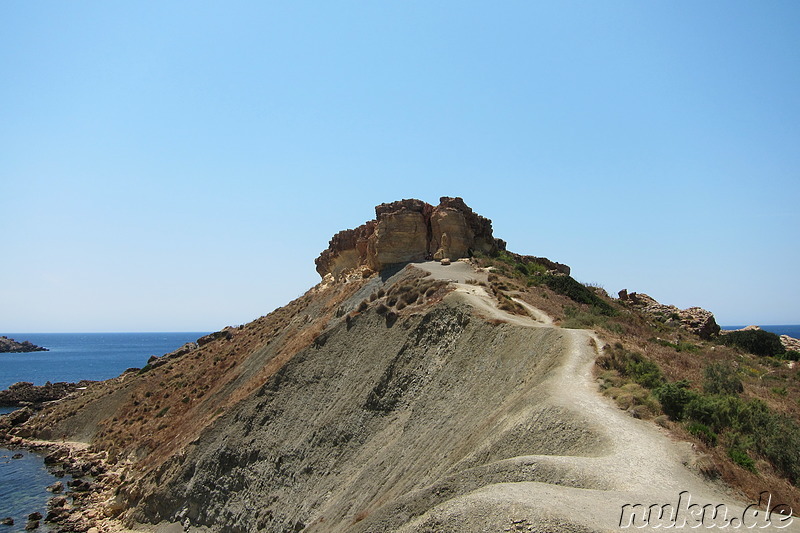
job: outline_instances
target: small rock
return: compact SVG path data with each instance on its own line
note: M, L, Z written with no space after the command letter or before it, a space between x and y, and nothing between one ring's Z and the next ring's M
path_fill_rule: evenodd
M67 498L63 496L58 496L50 499L48 503L48 507L53 508L61 508L65 506L67 502Z
M62 492L63 488L63 484L60 480L47 487L46 490L55 494Z
M25 456L21 453L17 453L12 456L12 459L20 459L24 457Z
M25 526L25 530L28 531L34 530L39 528L40 524L41 523L37 520L29 520Z
M69 516L69 512L63 508L57 508L49 511L45 519L46 522L54 523L63 521L65 518Z
M14 519L10 517L4 517L6 518L0 519L0 525L14 525Z
M451 260L448 258L442 258L440 262L441 265L446 266L451 264Z
M28 520L33 521L37 521L42 519L42 514L38 512L35 512L28 515Z

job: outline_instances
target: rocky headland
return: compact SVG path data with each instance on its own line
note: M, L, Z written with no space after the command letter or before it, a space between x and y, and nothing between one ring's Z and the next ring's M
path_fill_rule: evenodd
M0 336L0 353L21 353L43 351L48 351L48 349L43 347L38 346L26 340L27 341L18 342L5 336Z
M705 366L735 361L742 377L759 376L741 387L750 396L772 395L769 402L794 416L796 388L787 368L714 342L720 328L709 311L665 306L641 293L621 294L619 300L573 279L567 266L544 258L511 253L493 234L490 220L473 212L460 198L443 197L437 207L415 199L378 205L375 219L335 235L315 263L322 281L296 300L247 324L222 329L109 381L90 383L60 400L0 417L0 437L10 446L48 446L53 467L83 478L53 498L49 522L64 531L289 532L316 533L538 531L587 532L617 530L623 505L638 502L672 502L681 491L690 491L693 504L724 503L732 513L740 513L766 486L780 502L800 503L791 470L780 470L794 449L776 459L754 449L736 449L755 456L751 471L731 459L724 429L695 434L661 408L659 388L700 399Z

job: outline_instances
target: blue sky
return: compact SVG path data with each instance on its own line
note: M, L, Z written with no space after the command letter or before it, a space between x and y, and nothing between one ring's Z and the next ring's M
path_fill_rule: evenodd
M373 218L375 204L413 196L437 204L439 196L462 196L473 209L494 221L495 232L515 252L544 256L570 265L577 280L648 293L664 303L710 308L722 324L800 324L798 249L800 178L800 5L796 2L310 2L8 2L0 3L0 176L2 241L0 331L199 331L247 322L297 297L319 280L312 262L334 233Z

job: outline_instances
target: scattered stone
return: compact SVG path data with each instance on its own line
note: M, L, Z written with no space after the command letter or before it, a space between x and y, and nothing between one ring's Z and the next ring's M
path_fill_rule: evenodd
M15 453L12 457L12 459L20 459L24 457L24 454L20 453Z
M59 481L52 484L46 488L46 490L55 494L57 494L63 491L63 482Z
M2 519L0 519L0 525L14 525L14 519L10 517L6 517Z
M25 526L25 530L28 531L34 530L39 528L40 524L39 520L29 520Z
M38 512L35 512L28 515L28 520L35 521L41 520L42 518L42 514Z
M444 266L447 266L451 264L451 260L448 258L443 258L440 260L440 264Z

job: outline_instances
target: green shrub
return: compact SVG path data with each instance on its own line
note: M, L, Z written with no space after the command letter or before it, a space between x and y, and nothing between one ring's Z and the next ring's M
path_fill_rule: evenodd
M746 451L740 448L729 448L728 453L733 462L752 472L756 472L754 460L748 455Z
M736 370L730 363L723 362L709 364L704 370L704 375L705 379L703 385L704 393L725 395L723 394L735 395L743 392L743 386Z
M788 350L783 354L783 358L787 360L794 361L800 361L800 352L799 352L795 350Z
M569 276L563 275L548 275L543 277L545 284L553 291L564 295L576 302L590 305L596 308L599 313L610 316L614 315L615 311L611 305L600 297L593 291Z
M760 426L752 435L756 451L766 458L796 486L800 481L800 427L793 419L786 415L762 411L762 418ZM762 403L760 407L767 408Z
M693 420L703 423L715 431L719 432L727 428L738 428L741 423L741 413L745 404L739 398L731 396L711 395L697 395L684 407L684 416Z
M783 354L785 350L778 335L764 330L744 330L729 332L721 337L721 342L727 345L736 346L756 355L765 356L773 356Z
M693 422L687 425L687 429L689 433L697 437L710 446L716 446L718 437L716 433L712 431L709 427L704 424L697 422Z
M660 369L657 365L637 352L633 352L626 350L619 342L612 347L607 347L605 353L598 362L601 367L615 370L622 375L647 388L652 389L660 387L665 381Z
M696 393L689 389L689 382L685 380L675 382L667 383L654 390L654 393L662 405L662 409L672 420L679 420L683 419L686 406L696 397Z

